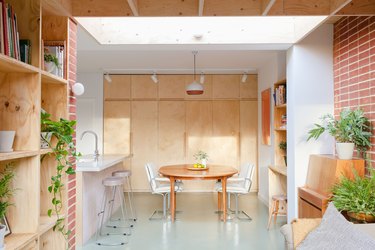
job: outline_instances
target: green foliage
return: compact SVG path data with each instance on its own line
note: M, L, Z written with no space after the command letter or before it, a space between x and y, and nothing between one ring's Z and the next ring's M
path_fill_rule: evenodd
M52 176L50 185L47 191L53 195L51 202L53 207L46 212L51 218L52 214L56 214L57 220L53 229L57 230L63 234L67 241L71 232L65 226L64 219L61 214L63 205L62 202L62 189L64 186L62 178L64 173L68 175L76 174L72 163L80 154L76 152L75 146L73 141L74 127L76 123L75 121L70 121L62 118L58 121L54 121L50 119L51 115L44 111L41 115L41 123L42 131L52 133L52 137L56 138L56 144L54 145L48 142L49 147L53 150L53 154L57 163L56 168L56 175Z
M287 149L287 142L285 141L280 141L279 146L280 149L286 151Z
M364 153L371 145L370 138L372 134L372 127L371 123L368 118L364 116L364 112L358 108L354 110L345 109L341 112L338 120L335 120L331 114L325 114L321 119L323 124L315 124L315 128L311 129L308 133L309 133L308 141L312 138L317 139L324 131L328 131L329 134L335 138L337 142L350 143L354 143L357 149L360 153Z
M14 172L13 167L14 169L13 163L7 163L4 170L0 175L0 218L3 218L6 212L6 210L11 204L10 202L9 204L9 199L12 195L14 191L10 185L14 176Z
M195 154L193 155L196 160L201 160L205 159L208 160L208 154L201 150L200 150Z
M58 58L54 55L47 53L45 53L44 56L44 61L47 62L53 62L53 63L58 69L60 66L60 65L58 61Z
M370 177L365 177L361 179L355 171L355 178L352 180L346 177L342 177L340 182L335 185L332 190L333 196L331 199L334 203L338 210L351 212L358 213L363 213L375 216L375 170L371 170L370 173L371 173Z

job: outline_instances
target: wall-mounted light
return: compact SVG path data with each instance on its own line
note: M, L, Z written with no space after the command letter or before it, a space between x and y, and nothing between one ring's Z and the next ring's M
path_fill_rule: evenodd
M159 82L158 78L156 74L156 72L154 72L151 76L151 78L154 83L158 83Z
M73 91L74 95L79 96L81 96L84 92L85 89L83 84L78 82L74 83L76 84L73 84L72 89L72 93Z
M243 76L242 74L241 82L244 83L246 82L247 78L248 77L247 72L244 72Z
M205 78L205 76L203 72L201 72L200 79L200 84L204 84Z
M110 77L109 73L106 73L104 76L105 80L110 83L112 82L112 78Z

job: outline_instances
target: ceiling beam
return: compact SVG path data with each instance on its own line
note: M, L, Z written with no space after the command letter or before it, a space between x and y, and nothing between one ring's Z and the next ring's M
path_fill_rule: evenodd
M199 7L198 14L199 16L203 16L204 6L204 0L199 0Z
M375 1L373 0L352 0L352 1L337 12L337 15L375 15Z
M139 16L138 7L137 0L127 0L129 6L133 14L133 16Z
M276 1L277 0L262 0L262 6L261 11L263 16L266 16L269 12L272 7Z
M353 1L351 0L331 0L330 3L330 14L333 15L334 15L339 11L346 6L351 2Z

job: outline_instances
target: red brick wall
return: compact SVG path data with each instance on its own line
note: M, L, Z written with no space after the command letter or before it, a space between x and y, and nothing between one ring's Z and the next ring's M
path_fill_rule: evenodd
M369 117L375 126L375 16L369 17L352 17L345 17L339 20L334 26L334 85L335 115L338 115L343 108L347 107L354 108L360 106L365 112L367 117ZM372 146L369 152L372 162L372 166L375 167L375 135L372 138Z
M67 223L68 227L72 232L69 239L69 243L70 249L75 249L76 239L76 233L75 229L76 223L76 175L70 175L68 181L68 186L67 184L68 192L68 201ZM76 73L77 69L76 65L77 45L76 47L77 31L77 25L74 21L70 20L69 23L69 30L68 53L69 51L68 60L68 70L69 88L76 82ZM69 120L76 120L76 99L74 95L70 89L69 94Z

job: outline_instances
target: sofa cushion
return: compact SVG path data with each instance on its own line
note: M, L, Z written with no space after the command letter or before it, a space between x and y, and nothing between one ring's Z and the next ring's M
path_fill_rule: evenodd
M368 234L364 233L356 228L353 224L347 221L335 207L332 202L330 203L322 219L321 223L315 230L308 234L304 240L297 248L297 250L311 250L315 249L326 250L338 249L343 250L364 250L375 249L375 239L371 238Z
M302 218L292 221L293 240L294 244L294 248L295 248L305 239L308 234L319 226L321 222L321 218L311 219Z

